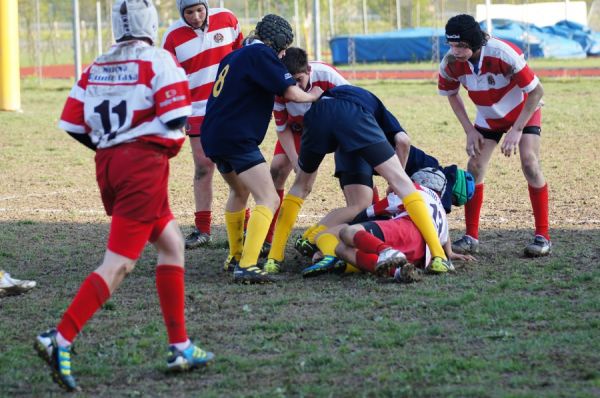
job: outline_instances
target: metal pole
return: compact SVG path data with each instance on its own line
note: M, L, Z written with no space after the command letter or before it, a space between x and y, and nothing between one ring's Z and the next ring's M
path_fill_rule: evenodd
M368 29L367 10L367 4L366 0L362 0L362 5L363 25L363 33L366 34L368 33Z
M486 29L488 34L491 35L493 28L492 30L491 13L491 0L486 0L485 4L486 6Z
M331 38L335 35L334 26L334 12L333 1L335 0L328 0L329 10L329 28L330 38Z
M100 1L96 1L96 9L97 37L97 49L98 55L101 55L103 51L102 29L101 22L102 24L101 17L101 6Z
M402 27L401 18L401 0L396 0L396 14L397 24L397 28L399 31Z
M299 47L301 47L301 36L300 22L299 7L298 0L294 0L294 20L296 36L296 42Z
M73 43L74 51L75 73L75 80L78 80L81 74L81 68L82 70L81 61L81 54L80 31L80 25L79 4L79 0L73 0Z
M36 39L34 44L36 55L36 74L38 78L38 83L41 83L42 75L42 52L40 46L42 42L41 33L40 8L39 0L36 0L35 6L36 26Z
M313 0L313 9L314 19L313 23L314 27L314 48L315 60L321 61L321 48L320 17L320 4L319 0Z

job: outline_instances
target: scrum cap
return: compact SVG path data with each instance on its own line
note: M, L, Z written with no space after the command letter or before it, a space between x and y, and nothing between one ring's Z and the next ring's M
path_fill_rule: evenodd
M426 167L415 172L411 177L412 180L422 186L426 187L435 191L442 195L446 187L446 178L443 172L436 168L430 167Z
M183 17L183 13L186 8L197 5L204 5L208 14L209 9L208 2L207 0L176 0L176 4L181 16Z
M292 42L294 37L292 28L288 21L278 15L272 14L268 14L262 18L262 20L257 23L255 30L257 37L267 45L273 49L278 53L288 47Z
M479 24L471 15L465 14L459 14L449 19L445 27L445 33L447 42L466 42L474 52L484 45L486 41L484 32L481 29Z
M158 18L156 9L151 0L116 0L113 7L112 14L112 21L115 40L118 41L124 37L143 38L149 38L154 44L157 40L158 22Z

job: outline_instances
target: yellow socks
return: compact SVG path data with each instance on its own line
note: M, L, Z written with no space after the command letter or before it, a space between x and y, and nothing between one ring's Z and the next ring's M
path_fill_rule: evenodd
M445 253L440 243L439 238L431 217L424 201L421 195L418 191L416 191L402 198L404 206L412 220L419 230L426 242L430 250L433 257L439 257L446 259Z
M273 212L267 207L263 205L256 205L251 213L247 226L246 237L243 247L242 255L240 261L240 267L245 268L256 265L258 260L259 254L266 236L273 217Z
M234 257L237 261L241 257L243 246L243 228L245 217L245 209L237 212L233 212L225 211L225 218L226 228L229 245L229 255Z
M268 256L269 259L273 259L277 261L283 261L284 257L285 248L293 227L295 223L304 200L288 193L284 198L281 205L279 215L275 227L271 249Z
M316 236L323 231L325 231L328 227L324 225L318 224L312 226L303 234L303 238L307 239L311 244L316 244Z
M339 241L336 236L330 233L323 233L318 236L316 240L316 244L319 249L324 255L335 256L335 249L338 245Z

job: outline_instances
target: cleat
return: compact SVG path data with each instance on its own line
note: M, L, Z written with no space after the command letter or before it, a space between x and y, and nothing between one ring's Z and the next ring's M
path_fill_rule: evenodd
M37 336L34 344L34 348L38 354L50 367L53 379L59 386L67 391L81 391L80 387L78 387L74 378L71 373L71 352L70 347L65 348L59 347L56 341L56 337L57 333L56 329L51 329Z
M455 269L452 263L449 259L444 259L440 257L434 257L430 263L426 266L425 271L430 274L439 274L446 273L450 271L454 271Z
M375 267L375 274L379 276L383 276L388 273L390 269L397 267L399 268L406 264L407 262L406 256L401 251L394 249L390 247L385 249L380 252Z
M543 236L537 234L534 238L533 242L525 247L524 254L528 257L537 257L546 256L552 253L552 243Z
M271 274L275 274L281 272L281 268L282 264L281 262L273 259L268 259L263 266L263 270L268 273Z
M394 274L394 280L399 283L409 283L418 282L422 280L422 275L420 271L416 269L412 263L409 263L397 268Z
M263 258L267 258L271 248L271 243L269 242L264 242L261 248L259 255L259 259Z
M463 237L456 241L452 243L452 250L459 254L475 254L479 252L479 241L476 239L468 235L464 235Z
M301 273L303 277L311 277L321 275L326 273L333 272L336 267L336 263L340 262L338 258L330 255L326 255L318 262L310 266L303 269Z
M22 280L16 279L11 277L9 273L2 270L0 270L0 297L5 296L17 295L26 292L30 290L36 286L36 282L29 280Z
M233 274L233 282L238 283L249 284L272 283L276 280L272 277L265 271L259 268L255 265L246 268L242 268L238 263L235 267Z
M238 261L233 255L229 255L225 261L224 262L223 271L229 273L233 272L235 268L239 263L239 259Z
M305 239L301 236L296 239L294 243L294 247L298 252L304 256L308 257L312 257L318 250L317 246L311 243L310 243L308 239Z
M191 344L188 348L182 351L179 350L173 346L169 346L169 356L167 360L167 367L169 371L178 372L185 371L208 366L213 361L215 357L213 353L201 349L193 344Z
M337 274L342 274L346 272L347 267L347 263L343 260L340 260L336 261L332 268L331 272Z
M185 249L194 249L199 247L208 245L211 241L211 235L207 233L194 229L194 231L188 235L185 239Z

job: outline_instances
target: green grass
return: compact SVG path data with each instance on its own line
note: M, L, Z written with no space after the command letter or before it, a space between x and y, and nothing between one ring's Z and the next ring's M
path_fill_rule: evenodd
M600 101L600 80L596 79L544 80L545 97L542 163L550 188L550 224L555 253L547 259L523 259L522 248L531 238L531 210L518 159L494 155L487 180L486 197L481 222L482 251L476 264L462 264L455 275L428 278L415 285L388 284L366 275L332 276L303 280L298 271L307 263L288 248L282 283L271 286L236 286L220 270L226 254L222 209L227 193L220 177L215 177L214 244L208 248L186 252L186 314L190 337L218 355L214 366L206 370L177 376L165 375L166 337L154 285L155 249L146 249L136 269L85 328L77 341L73 367L86 396L115 396L380 397L591 397L599 395L600 286L600 205L598 201L598 144L597 105ZM60 393L31 347L35 334L57 323L85 276L101 262L109 226L95 184L93 154L55 127L69 89L67 82L47 80L40 87L31 79L23 83L23 113L0 113L0 266L17 277L35 279L39 286L26 295L0 299L0 387L0 396L47 396ZM414 81L360 82L378 95L399 118L416 145L437 156L443 163L465 165L464 136L445 99L437 95L435 82ZM192 162L188 145L172 162L170 188L172 209L186 233L192 227ZM343 201L328 158L299 219L298 232ZM456 207L449 216L453 238L463 231L464 210ZM269 157L275 140L272 129L263 147Z

